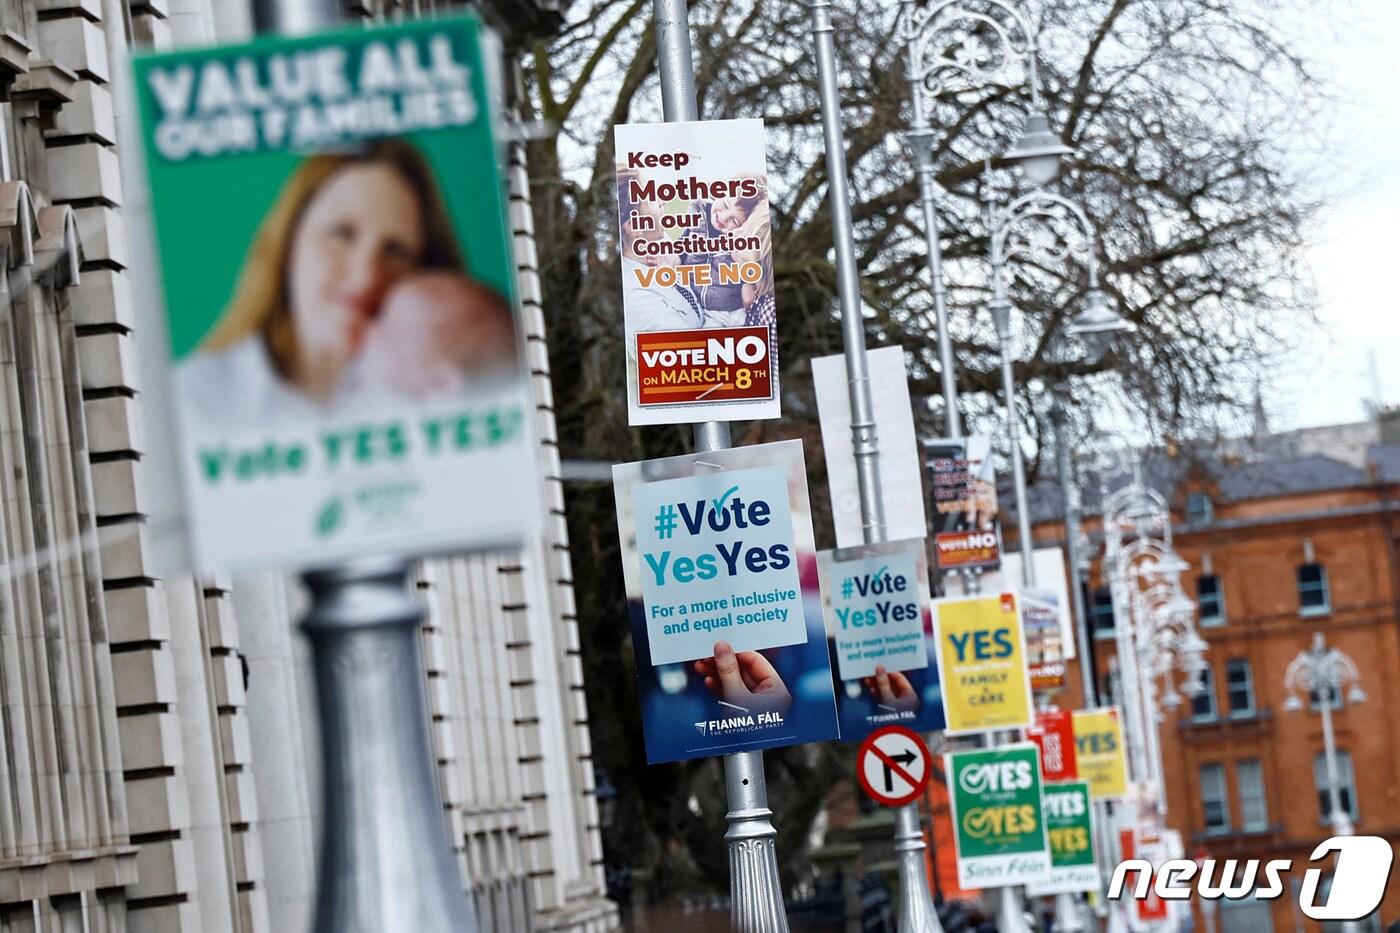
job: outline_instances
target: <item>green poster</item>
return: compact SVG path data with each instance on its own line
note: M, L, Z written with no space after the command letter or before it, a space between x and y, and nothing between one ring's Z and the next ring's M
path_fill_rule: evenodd
M1043 788L1044 818L1050 846L1052 866L1048 880L1028 886L1028 893L1034 896L1099 890L1099 878L1094 848L1093 821L1089 784L1086 780L1045 783Z
M945 758L956 847L959 886L966 888L985 888L1024 884L1046 879L1051 867L1042 808L1042 788L1038 751L1032 743L1020 743L992 749L949 753Z
M480 23L465 17L145 56L133 64L166 316L182 472L197 562L203 571L325 563L364 553L421 553L517 543L534 523L534 460L527 424L528 392L517 319L504 190Z

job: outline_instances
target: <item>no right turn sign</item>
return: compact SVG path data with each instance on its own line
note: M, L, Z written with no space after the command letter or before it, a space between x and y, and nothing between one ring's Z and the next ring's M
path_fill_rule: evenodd
M860 746L857 762L858 777L863 788L876 802L888 807L902 806L916 799L926 788L931 772L930 756L924 743L913 730L900 726L889 726L872 733Z

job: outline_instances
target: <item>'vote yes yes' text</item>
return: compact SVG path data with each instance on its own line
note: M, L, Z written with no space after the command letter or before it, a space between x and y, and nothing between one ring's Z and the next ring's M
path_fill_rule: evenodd
M843 560L839 559L861 550L822 552L823 576L829 602L827 631L836 643L836 660L842 681L874 676L878 665L889 671L919 670L929 665L925 641L916 553L913 549L923 546L920 540L904 553L883 553Z
M801 643L806 640L786 470L778 467L759 467L639 484L633 491L636 531L653 665L712 656L715 641L728 641L737 652Z

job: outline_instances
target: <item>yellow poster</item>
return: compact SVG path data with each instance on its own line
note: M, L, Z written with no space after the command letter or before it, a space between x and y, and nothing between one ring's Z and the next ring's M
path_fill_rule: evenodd
M1091 798L1096 799L1110 799L1125 796L1127 788L1127 771L1121 721L1116 707L1093 710L1073 710L1073 728L1075 739L1078 773L1080 778L1089 782Z
M973 598L942 599L934 601L939 641L938 661L948 733L955 734L1027 727L1032 721L1031 694L1019 606L1016 595L1007 593Z

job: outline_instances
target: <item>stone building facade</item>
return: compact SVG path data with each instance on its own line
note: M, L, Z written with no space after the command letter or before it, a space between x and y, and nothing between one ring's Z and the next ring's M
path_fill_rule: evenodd
M307 653L295 624L305 599L296 580L272 572L234 580L161 577L154 555L170 529L153 517L158 496L146 440L158 417L145 403L138 341L157 311L133 298L133 246L143 218L128 207L122 178L133 169L119 140L128 117L121 104L128 50L235 40L250 34L249 0L0 0L0 454L0 931L163 931L253 933L306 929L314 896L319 785L315 714ZM523 148L514 144L509 158L510 207L538 412L546 532L523 551L424 561L416 578L429 615L423 638L424 677L445 822L486 931L608 931L618 927L616 907L606 901L552 403ZM448 11L454 4L429 0L346 0L347 16L395 16ZM549 23L549 4L523 0L486 10L506 30Z

